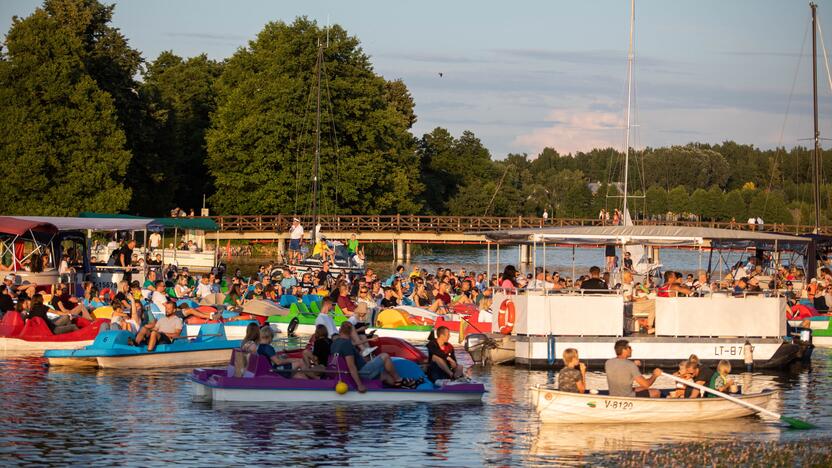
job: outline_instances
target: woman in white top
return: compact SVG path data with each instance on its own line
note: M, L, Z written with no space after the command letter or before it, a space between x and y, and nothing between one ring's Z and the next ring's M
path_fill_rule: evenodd
M180 275L174 288L177 298L184 298L192 296L192 290L187 286L188 281L186 276Z

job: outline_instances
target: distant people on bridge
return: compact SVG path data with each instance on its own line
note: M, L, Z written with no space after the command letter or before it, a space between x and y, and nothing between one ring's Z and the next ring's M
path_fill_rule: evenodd
M544 225L547 224L549 216L548 210L546 209L544 209L542 216L542 221Z

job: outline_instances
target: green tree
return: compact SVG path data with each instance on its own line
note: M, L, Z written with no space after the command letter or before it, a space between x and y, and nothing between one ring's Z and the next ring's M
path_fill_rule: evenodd
M668 211L667 204L667 192L662 186L654 185L647 189L645 196L645 201L647 213L651 215L663 215Z
M702 214L708 219L715 220L725 219L727 217L727 213L725 204L726 200L724 193L718 186L714 185L708 191L706 199L706 203Z
M25 19L15 18L6 39L7 53L0 58L0 171L3 175L0 197L4 202L4 212L10 214L75 215L82 210L111 212L126 209L132 192L123 183L132 154L125 149L126 139L118 120L118 110L111 95L100 87L90 70L89 38L78 30L83 26L92 27L87 36L99 31L91 25L101 21L85 6L109 19L93 2L49 1Z
M765 191L757 194L753 199L749 207L750 216L761 217L766 224L776 223L793 224L793 219L791 213L786 205L782 192L776 191Z
M170 52L162 52L158 58L147 66L141 90L154 105L162 122L157 135L157 152L166 162L167 176L164 182L172 192L171 199L183 209L201 207L203 195L212 195L212 186L205 164L206 155L205 134L210 125L210 114L216 109L216 96L214 84L222 69L220 64L207 58L205 54L185 60Z
M740 190L735 189L729 192L725 195L724 212L726 218L730 219L732 218L741 223L747 219L748 213L746 202Z
M239 49L226 63L217 85L217 109L206 137L208 152L207 166L217 189L210 202L221 213L267 213L308 211L312 204L312 180L315 138L316 99L312 99L317 92L316 65L319 45L326 42L328 33L308 18L298 18L292 23L270 22L246 48ZM323 50L322 82L320 89L322 104L319 188L323 212L372 213L413 212L420 210L419 198L423 189L413 139L407 129L414 118L401 84L391 85L373 71L369 58L362 50L357 39L337 25L328 30L329 43Z
M704 212L706 211L708 202L708 192L701 188L697 188L690 196L688 202L686 211L697 215L704 219Z
M668 194L667 201L668 199L668 210L676 214L680 214L687 210L688 204L688 193L684 186L680 185L671 190Z

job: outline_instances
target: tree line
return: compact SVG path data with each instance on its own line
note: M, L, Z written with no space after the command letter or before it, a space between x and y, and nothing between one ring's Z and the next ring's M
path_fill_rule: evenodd
M510 154L497 160L471 130L455 136L442 127L414 137L415 103L404 81L379 76L357 38L338 25L325 29L307 18L267 23L254 39L221 62L202 55L185 59L167 51L147 61L111 23L114 7L94 0L48 0L27 18L15 18L0 51L0 173L5 174L0 193L6 214L76 215L79 211L119 212L158 216L175 207L198 208L205 197L214 214L308 213L313 203L312 178L316 148L316 128L320 128L317 205L323 213L422 213L461 215L534 216L546 210L553 217L591 217L619 206L624 154L611 148L562 155L548 147L538 155ZM707 220L741 220L753 215L777 223L813 223L810 156L806 148L762 150L751 145L726 142L717 145L695 144L630 151L630 208L634 216L660 218L684 216ZM822 185L822 223L828 223L832 186ZM828 156L823 158L823 174L832 172Z

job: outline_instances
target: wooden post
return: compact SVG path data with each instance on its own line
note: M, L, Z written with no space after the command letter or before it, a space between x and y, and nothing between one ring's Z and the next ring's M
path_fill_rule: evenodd
M396 261L399 261L404 259L404 241L400 239L397 239L396 242L395 257Z
M409 242L405 244L405 262L410 262L411 258L411 243Z

